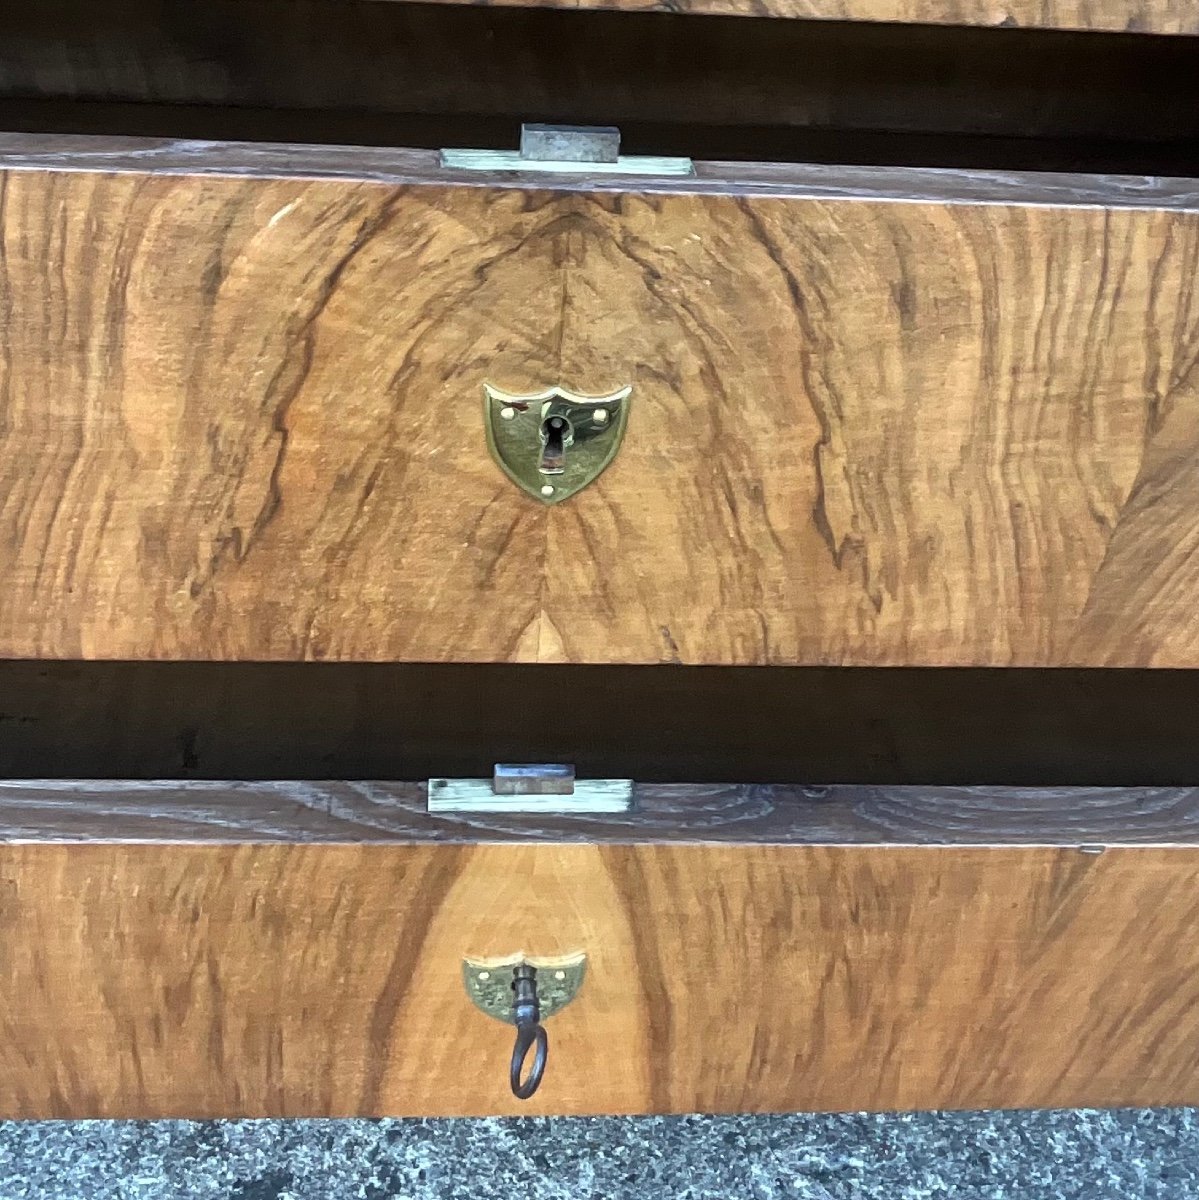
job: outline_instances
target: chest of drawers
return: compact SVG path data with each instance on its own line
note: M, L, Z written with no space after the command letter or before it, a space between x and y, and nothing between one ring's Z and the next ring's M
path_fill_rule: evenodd
M1055 4L879 3L697 4L671 14L360 3L127 3L100 13L66 1L11 18L0 62L0 366L0 917L0 1113L25 1116L305 1115L696 1111L1194 1102L1195 768L1186 715L1194 701L1199 308L1199 30L1184 6L1153 0ZM590 814L551 794L519 812L430 811L426 777L481 773L508 757L578 764L581 775L635 778L628 808ZM537 973L554 1049L543 1087L523 1103L509 1089L504 1028L482 1012L479 988L523 960ZM522 120L622 126L625 156L602 130L518 128Z

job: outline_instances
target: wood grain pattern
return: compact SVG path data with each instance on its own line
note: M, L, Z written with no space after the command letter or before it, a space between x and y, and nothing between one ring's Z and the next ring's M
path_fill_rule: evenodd
M518 656L521 633L537 621L543 514L508 502L506 483L477 447L480 373L499 369L521 388L552 373L561 297L543 210L514 193L442 195L414 195L371 186L231 183L48 174L3 179L3 445L14 457L0 505L6 573L20 591L93 610L86 624L68 632L53 615L27 640L22 603L8 607L0 640L17 657L42 640L50 657L421 658L455 626L448 653L486 659ZM204 650L187 631L198 623L214 638Z
M631 811L618 814L429 813L425 784L372 781L69 780L0 781L0 843L103 842L386 844L504 842L662 843L914 846L1068 846L1088 848L1140 845L1193 845L1199 842L1199 789L1183 787L954 787L701 784L636 784Z
M565 309L564 378L612 382L614 348L639 367L640 396L616 470L551 523L544 605L564 661L584 660L596 645L613 645L631 610L645 615L622 651L634 660L960 664L1194 665L1199 625L1182 595L1193 594L1195 524L1185 511L1199 425L1195 291L1199 226L1193 218L999 207L915 208L705 200L673 209L673 200L597 198L579 204L580 253Z
M1089 206L1187 212L1199 209L1199 180L1184 176L887 166L783 162L696 162L694 176L642 176L632 185L628 176L579 173L553 176L553 192L614 194L701 195L830 200L923 201L934 204L1046 205L1065 208ZM404 186L431 185L496 189L545 190L548 178L542 173L457 171L441 167L439 152L408 148L180 139L157 137L0 133L0 169L7 171L53 171L143 176L238 178L282 181L317 180Z
M1199 428L1195 380L1199 219L1193 211L1004 204L839 202L721 194L656 194L13 170L2 175L3 472L0 476L0 653L12 657L991 665L1196 665L1189 472ZM597 394L632 381L636 389L625 447L598 484L549 513L514 491L485 455L477 408L484 379L516 392L556 383Z
M640 12L660 12L841 21L891 22L942 25L976 25L989 27L1079 30L1192 35L1199 33L1199 13L1185 0L434 0L439 3L508 4Z
M1199 952L1193 939L1199 866L1196 850L959 849L677 845L9 846L1 849L0 1114L25 1117L86 1117L639 1112L1194 1103L1199 1097ZM551 1068L537 1097L521 1106L506 1091L509 1030L473 1009L460 983L461 956L509 953L522 948L541 955L585 949L592 961L580 998L551 1021Z

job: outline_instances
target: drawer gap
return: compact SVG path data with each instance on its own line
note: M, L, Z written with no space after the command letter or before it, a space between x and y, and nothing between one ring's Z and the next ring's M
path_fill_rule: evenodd
M489 778L496 762L572 762L579 778L615 778L657 782L1067 786L1188 786L1199 780L1199 743L1194 736L1194 714L1199 708L1199 671L627 666L1 661L0 666L0 777L420 780L436 777ZM536 706L531 720L529 697L570 698Z
M98 6L79 0L53 0L0 15L0 123L7 131L424 148L458 146L500 150L514 146L522 121L621 126L626 153L714 161L799 162L1162 174L1193 174L1199 140L1199 38L628 13L589 12L321 0L162 0Z

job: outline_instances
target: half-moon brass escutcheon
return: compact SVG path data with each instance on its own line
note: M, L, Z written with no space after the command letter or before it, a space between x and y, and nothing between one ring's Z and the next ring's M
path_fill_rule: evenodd
M528 1099L537 1091L544 1077L549 1055L549 1038L542 1022L569 1003L577 993L583 981L586 959L583 952L559 957L534 959L522 954L503 959L465 959L463 966L466 989L475 1005L489 1015L516 1027L516 1038L509 1064L509 1084L514 1095L521 1100Z
M625 433L632 384L603 396L583 396L557 386L534 394L513 394L485 382L485 424L490 451L504 472L527 494L546 504L555 504L576 494L599 476L615 457Z
M521 954L499 959L464 959L463 976L467 993L474 1004L488 1015L509 1024L515 1023L513 1008L515 969L522 965L535 967L542 1020L552 1015L574 999L582 985L586 969L586 954L580 952L558 957L531 957Z

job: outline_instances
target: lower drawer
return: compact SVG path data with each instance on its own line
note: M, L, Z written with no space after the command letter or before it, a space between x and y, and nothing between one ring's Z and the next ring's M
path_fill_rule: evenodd
M1189 789L963 789L658 786L638 788L633 812L607 817L432 817L416 784L14 783L0 786L0 1012L0 1116L105 1117L578 1113L1152 1104L1199 1102L1199 900L1198 793ZM463 981L464 958L587 954L587 972L575 999L546 1021L551 1047L543 1087L525 1104L512 1097L507 1075L512 1030L474 1007Z

